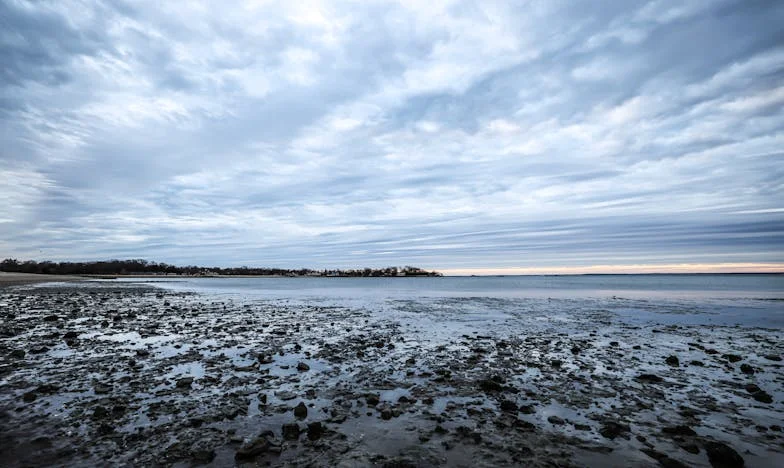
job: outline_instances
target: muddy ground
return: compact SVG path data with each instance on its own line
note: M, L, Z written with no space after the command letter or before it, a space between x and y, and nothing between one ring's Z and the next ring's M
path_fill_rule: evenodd
M86 283L78 285L23 287L0 290L0 465L7 466L564 466L784 466L782 332L776 329L626 324L601 307L582 309L565 317L546 313L547 303L497 303L485 298L434 299L430 301L390 301L386 312L314 301L238 300L167 291L139 285ZM497 306L513 312L486 321L464 311Z

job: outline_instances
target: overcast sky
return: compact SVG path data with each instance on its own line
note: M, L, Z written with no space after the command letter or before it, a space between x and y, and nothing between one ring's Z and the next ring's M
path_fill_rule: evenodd
M335 267L410 264L437 269L538 268L641 264L784 263L784 1L523 1L283 2L33 1L0 1L0 257L77 260L137 258L181 264Z

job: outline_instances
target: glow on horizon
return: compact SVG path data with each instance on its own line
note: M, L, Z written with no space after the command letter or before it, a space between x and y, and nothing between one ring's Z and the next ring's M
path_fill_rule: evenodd
M598 265L567 267L522 267L500 268L476 268L444 269L438 270L446 276L487 275L569 275L592 274L610 274L695 273L784 273L784 263L718 263L710 264L688 263L680 264L644 264L622 265Z

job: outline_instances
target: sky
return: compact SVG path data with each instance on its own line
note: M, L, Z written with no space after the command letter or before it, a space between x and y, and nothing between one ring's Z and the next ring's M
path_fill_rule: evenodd
M784 2L776 0L530 1L295 1L191 2L63 0L51 1L0 1L0 257L63 261L135 258L185 265L308 267L319 268L412 265L456 273L643 271L784 270Z

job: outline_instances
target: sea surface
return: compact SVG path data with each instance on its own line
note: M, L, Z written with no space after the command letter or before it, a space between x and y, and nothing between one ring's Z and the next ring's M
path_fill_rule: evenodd
M560 316L567 320L572 316L595 312L609 313L622 322L646 324L720 325L773 328L784 328L784 275L768 274L724 274L676 275L658 274L654 275L574 275L538 276L358 278L312 277L282 278L246 277L202 278L165 277L149 279L127 278L116 280L122 282L138 282L173 290L199 293L203 295L244 301L263 300L282 300L294 302L317 302L348 307L357 307L391 315L402 312L431 312L448 319L450 313L465 320L467 313L481 322L483 318L493 320L507 315Z

